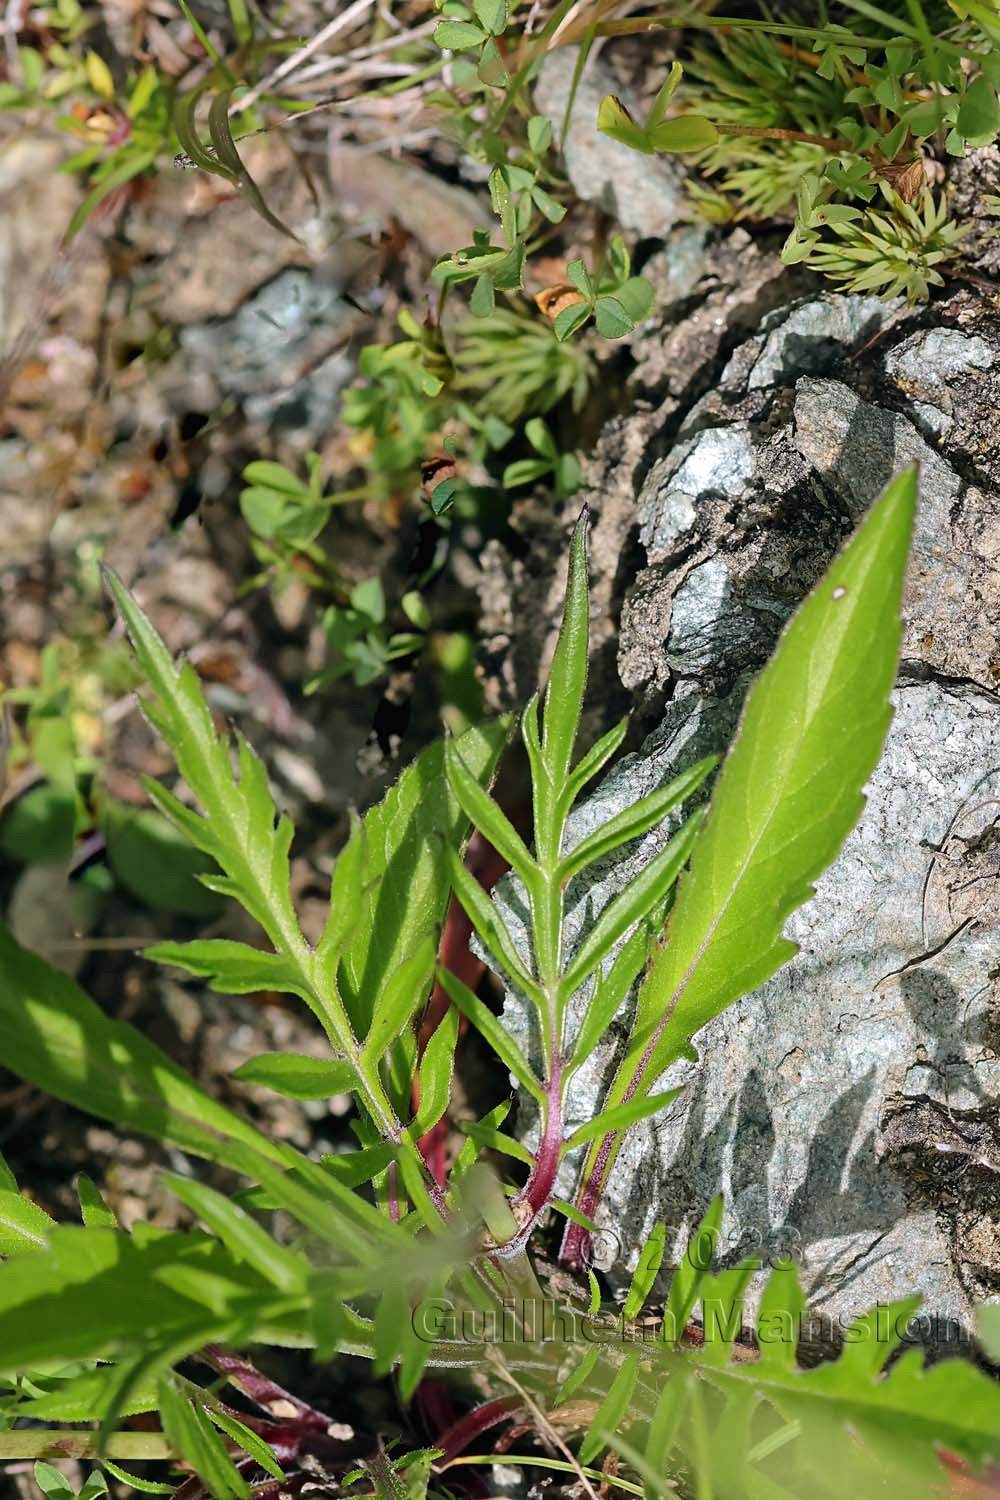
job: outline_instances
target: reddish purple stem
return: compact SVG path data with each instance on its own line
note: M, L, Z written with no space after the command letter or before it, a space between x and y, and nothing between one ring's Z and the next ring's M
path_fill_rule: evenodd
M464 1451L468 1446L486 1431L509 1418L522 1403L518 1397L511 1396L496 1399L478 1406L454 1423L434 1440L434 1446L443 1450L443 1458L448 1461Z
M516 1200L516 1204L527 1204L531 1211L531 1216L518 1236L518 1243L524 1243L535 1220L549 1204L554 1192L563 1142L562 1082L564 1067L561 1055L554 1051L545 1087L546 1099L544 1111L543 1131L527 1182Z

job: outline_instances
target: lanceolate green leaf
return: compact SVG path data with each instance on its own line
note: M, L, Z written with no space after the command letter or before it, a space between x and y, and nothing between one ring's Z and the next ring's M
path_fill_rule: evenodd
M550 780L553 795L561 790L569 773L587 675L589 609L587 565L587 534L588 516L585 511L576 525L571 545L564 614L545 693L541 743L543 764Z
M102 1365L60 1383L56 1390L19 1403L18 1414L36 1421L56 1420L76 1422L103 1418L107 1404L117 1383L117 1371L114 1366ZM120 1416L155 1410L157 1397L154 1382L148 1382L140 1388L133 1386L124 1405L118 1408Z
M403 961L388 978L376 1005L370 1028L364 1042L364 1055L377 1063L420 1008L429 990L435 964L436 946L433 935L429 934L423 938L414 954Z
M144 950L145 957L157 962L181 968L192 974L207 979L213 989L225 994L243 994L272 991L302 994L304 987L301 976L283 956L259 950L239 942L219 939L207 939L186 943L162 942Z
M0 1190L18 1191L18 1185L15 1177L8 1164L0 1152Z
M444 1114L448 1106L458 1033L459 1011L450 1007L432 1035L421 1060L418 1074L419 1090L419 1106L415 1120L410 1133L417 1138L431 1129Z
M351 925L342 944L327 936L317 949L321 965L338 973L345 1001L360 1035L365 1035L387 979L443 921L450 892L449 876L442 857L442 846L459 849L468 832L468 820L450 788L444 772L444 744L436 743L423 752L404 772L385 798L365 815L351 858L357 861L358 887L351 894ZM467 730L454 744L467 772L488 785L510 733L509 718ZM336 887L340 861L333 877Z
M342 1061L318 1059L306 1055L285 1053L268 1053L249 1059L235 1070L232 1077L240 1082L269 1088L288 1097L303 1100L326 1099L336 1094L349 1092L356 1086L356 1071L353 1065Z
M916 471L912 468L895 480L789 624L775 653L750 692L737 736L718 778L704 830L695 845L688 874L679 887L665 943L655 954L639 996L632 1037L608 1102L649 1090L670 1063L685 1053L691 1036L724 1008L768 979L796 950L782 932L788 916L812 895L813 883L837 853L863 807L862 787L878 760L890 719L888 697L895 675L901 631L899 609L916 499Z
M693 793L715 766L716 757L706 757L667 785L634 803L583 840L564 858L560 867L561 878L566 881L588 865L632 839L639 837L666 819L667 815Z
M812 883L835 856L863 807L862 787L878 760L891 716L887 699L895 676L901 630L899 610L916 500L916 471L912 468L895 481L789 625L776 652L750 694L736 740L720 774L707 821L673 911L667 942L658 952L640 996L636 1027L638 1045L658 1034L657 1068L679 1054L684 1042L721 1009L771 975L795 950L782 933L786 917L812 895Z
M163 1139L192 1152L226 1162L228 1142L242 1142L260 1156L281 1164L287 1154L246 1122L205 1094L178 1065L130 1026L110 1020L69 978L20 946L0 924L0 1024L4 1066L54 1096L131 1129Z
M209 1421L200 1405L192 1401L178 1385L176 1377L169 1375L161 1380L159 1388L160 1413L164 1430L174 1448L190 1463L216 1500L245 1500L249 1495L249 1486L239 1473L219 1434Z
M568 998L589 976L611 951L614 945L633 925L664 900L683 869L703 818L703 813L699 810L692 814L665 846L615 899L607 905L575 953L561 980L561 994Z
M501 809L464 765L459 752L453 744L446 746L445 765L450 786L465 814L486 837L501 856L526 883L536 879L537 867L522 839Z
M117 1220L115 1214L108 1206L101 1192L90 1178L82 1173L77 1179L76 1184L83 1222L87 1227L108 1228L117 1228Z
M570 776L567 788L567 799L570 804L575 801L584 785L599 772L619 747L624 739L628 728L628 719L623 719L597 741L575 766Z
M679 1342L685 1330L700 1293L701 1286L710 1269L714 1257L723 1211L723 1197L719 1193L710 1205L675 1270L671 1281L664 1314L665 1337L672 1342Z
M204 1236L154 1231L141 1245L134 1236L116 1230L61 1227L53 1230L46 1250L19 1256L0 1267L0 1371L8 1373L50 1360L68 1361L112 1356L144 1348L153 1329L160 1347L179 1341L193 1351L204 1341L251 1330L266 1319L268 1300L278 1296L249 1266L237 1266L222 1247ZM218 1303L213 1311L171 1287L163 1274L174 1267L210 1273Z
M172 749L181 774L206 812L200 817L154 785L149 790L162 809L200 849L212 856L224 872L224 879L211 885L236 896L260 925L275 948L295 967L309 995L309 1003L326 1025L336 1031L336 1018L328 998L318 993L312 980L310 955L292 906L288 855L293 829L286 816L279 819L263 766L245 740L238 739L239 777L234 776L228 739L218 735L196 673L189 663L177 668L162 640L119 580L108 573L108 585L127 626L141 668L156 698L143 703L144 712Z
M589 1000L574 1044L569 1066L570 1071L580 1067L592 1053L621 1007L646 960L651 940L651 918L638 924L619 950L607 973L598 973L593 992Z
M7 1256L22 1251L44 1247L49 1234L57 1225L42 1209L15 1190L0 1190L0 1256Z
M478 1030L521 1085L538 1100L544 1099L544 1092L530 1064L517 1044L488 1007L456 976L446 969L440 967L438 972L441 983L453 1002Z
M616 1374L611 1386L594 1419L581 1447L579 1456L582 1463L589 1464L605 1446L603 1430L620 1431L629 1425L625 1418L638 1374L639 1350L633 1350L627 1356Z
M237 1261L245 1261L277 1289L291 1293L305 1293L307 1266L304 1259L280 1245L241 1207L206 1185L190 1179L169 1175L164 1178L165 1184L226 1246Z
M283 1481L285 1475L270 1446L257 1433L230 1414L208 1406L205 1411L212 1422L247 1453L255 1459L262 1469L273 1477Z
M478 935L495 958L517 985L537 1001L539 994L538 985L522 961L507 930L498 917L494 906L478 881L465 867L453 850L447 850L446 855L453 888Z
M458 1128L467 1136L474 1145L492 1150L511 1157L530 1166L534 1159L530 1151L518 1141L495 1128L471 1121L461 1121Z
M218 95L213 99L209 112L209 129L218 162L238 181L243 194L263 219L273 228L296 241L297 237L285 223L273 213L239 155L230 130L228 118L230 94L226 92Z
M289 854L293 831L289 818L278 816L264 767L245 740L237 735L238 775L234 775L230 738L218 734L197 676L190 664L176 666L162 640L119 580L109 573L107 582L129 631L140 666L155 696L143 705L148 718L172 748L179 770L205 812L200 816L160 786L148 786L157 806L225 873L204 883L238 899L261 926L275 952L269 955L227 944L198 944L193 950L161 945L160 954L209 974L221 985L256 987L265 978L302 996L323 1025L337 1056L355 1064L359 1099L386 1140L404 1139L397 1112L405 1101L403 1079L412 1061L416 1040L409 1031L399 1039L387 1089L373 1056L361 1056L361 1044L390 977L441 922L449 893L448 876L439 845L459 847L469 827L443 776L443 745L430 746L353 832L342 859L347 874L332 883L340 910L333 910L317 951L310 948L301 931L291 898ZM464 734L459 745L469 774L489 780L510 729L506 720ZM418 991L408 998L409 1016L415 1014L425 996Z
M655 1226L642 1250L622 1311L623 1320L628 1324L638 1316L653 1286L664 1256L666 1226L661 1222Z
M674 1101L683 1090L677 1088L625 1102L602 1112L592 1120L577 1128L567 1140L565 1149L570 1150L591 1140L626 1129L630 1124L654 1114Z

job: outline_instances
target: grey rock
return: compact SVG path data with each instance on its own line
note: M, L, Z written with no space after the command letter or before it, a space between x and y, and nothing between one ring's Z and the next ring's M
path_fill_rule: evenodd
M993 351L980 336L965 334L956 329L929 329L915 334L896 347L885 360L885 371L898 388L909 396L917 425L934 437L939 437L952 426L956 398L961 399L960 378L993 369L995 361Z
M1000 611L1000 576L995 563L1000 540L1000 522L994 501L974 486L964 486L955 470L929 446L907 418L861 401L845 386L833 381L804 379L798 382L794 407L795 443L803 457L861 512L901 468L916 461L920 466L921 523L917 530L905 607L907 618L902 655L950 676L981 682L986 687L990 661L995 659ZM971 552L957 543L962 530L979 533Z
M831 353L856 345L878 332L900 308L901 300L887 304L874 297L847 297L829 294L787 309L781 309L765 320L760 334L741 348L739 362L732 361L723 373L723 383L732 378L733 371L750 356L753 361L746 382L748 389L781 384L805 374L817 374L829 366Z
M1000 190L1000 145L991 144L972 151L948 163L949 205L956 220L968 229L967 237L961 242L962 259L967 265L988 276L995 276L1000 266L1000 238L996 233L996 219L991 209L991 200Z
M654 288L654 304L660 314L689 298L705 275L709 232L706 225L696 224L679 226L662 249L655 251L643 265L642 273Z
M940 438L952 425L952 417L931 403L915 400L910 403L915 425L929 438Z
M895 348L885 362L890 374L908 389L921 388L937 391L945 387L950 379L974 370L989 370L994 362L994 353L981 337L966 335L955 329L930 329L912 336Z
M972 314L961 293L948 307L953 323L912 334L869 300L826 295L770 316L731 356L716 386L675 424L680 440L664 455L646 413L635 419L651 453L636 486L636 522L645 555L623 609L618 670L642 711L658 713L659 725L638 753L625 758L571 816L570 844L731 736L747 686L772 648L783 623L888 479L909 461L921 464L921 502L905 605L907 623L893 725L861 820L811 902L788 921L799 954L766 984L709 1024L695 1039L701 1061L677 1065L659 1086L685 1082L685 1093L664 1115L631 1130L597 1217L618 1253L610 1274L622 1282L655 1221L667 1220L676 1254L717 1190L726 1194L722 1257L797 1255L812 1304L838 1325L878 1302L921 1291L930 1316L920 1335L941 1349L970 1325L972 1299L992 1295L1000 1280L1000 1199L996 1173L961 1156L961 1130L995 1132L1000 1091L1000 706L994 689L1000 676L1000 508L989 462L973 474L963 450L949 446L961 423L987 431L1000 326L981 317L975 337L949 337ZM578 878L568 889L567 943L571 952L605 905L661 847L670 830L660 828ZM573 1085L568 1106L571 1125L593 1116L616 1063L627 1026L627 1007ZM959 415L935 447L929 443L901 381L920 358L931 361L918 397L939 412L950 396ZM509 877L494 897L523 950L527 943L523 894ZM503 1019L528 1050L538 1051L534 1017L511 991ZM948 1158L921 1116L960 1132ZM573 1193L575 1162L565 1163L559 1189ZM533 1128L531 1101L522 1101L525 1138ZM881 329L871 355L854 356ZM904 1149L899 1120L913 1126Z
M674 449L668 458L653 466L639 501L640 539L651 562L664 557L694 522L696 500L712 491L736 499L745 492L754 472L754 456L748 428L742 423L726 427L707 429Z
M535 86L535 108L552 121L557 142L562 144L570 180L579 197L604 209L616 222L641 237L664 237L675 225L685 204L682 168L668 158L646 156L597 132L598 112L602 98L609 93L621 96L621 91L612 74L600 60L589 62L578 85L566 139L562 142L562 128L578 55L577 48L561 48L547 54Z
M242 398L250 420L315 431L327 428L336 417L340 391L354 375L354 361L345 353L330 353L337 323L345 317L346 307L334 278L293 266L281 272L251 295L233 315L184 328L180 336L181 346L199 367L210 372L224 393Z

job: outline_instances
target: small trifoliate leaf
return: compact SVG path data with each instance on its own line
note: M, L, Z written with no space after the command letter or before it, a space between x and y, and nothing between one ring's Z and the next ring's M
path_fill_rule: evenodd
M489 176L488 183L493 209L501 221L502 232L508 245L513 246L517 236L517 228L514 217L514 208L510 182L503 168L498 166L493 168Z
M110 70L106 62L93 50L88 50L85 59L85 68L88 84L104 100L109 101L114 99L115 91L114 81Z
M508 17L508 11L507 0L472 0L474 12L482 27L493 36L501 34L507 25Z
M1000 128L1000 102L997 91L984 75L980 75L971 82L965 92L959 108L956 125L959 132L965 139L982 138L991 139Z
M616 339L626 336L634 327L634 323L623 304L615 297L603 296L598 298L595 304L595 321L598 332L607 339Z
M621 100L611 94L603 98L599 107L597 123L598 130L610 138L645 154L652 154L653 149L644 128L638 125Z
M350 606L376 623L384 622L386 614L385 594L381 581L377 576L363 581L354 586L350 594Z
M532 151L538 155L546 151L552 142L552 121L544 115L534 115L528 120L527 127L528 140Z
M495 89L505 89L509 82L509 75L501 53L494 37L488 35L479 56L476 71L479 81Z
M624 308L627 315L634 323L641 322L649 316L652 310L654 298L652 285L645 277L638 276L629 278L616 287L614 295Z
M486 39L486 33L479 26L469 22L455 21L444 21L437 26L433 34L434 41L443 50L457 51L468 50L481 46Z
M544 460L536 460L526 459L514 461L505 467L502 478L502 484L505 489L513 488L525 484L532 483L548 474L551 470L551 464Z
M425 631L429 629L431 622L431 615L423 595L418 590L410 590L403 594L400 602L403 610L410 622L420 631Z
M649 147L655 151L671 153L698 152L713 146L718 140L719 133L715 125L706 118L695 115L683 115L664 122L648 132Z
M592 312L592 307L589 301L583 301L563 308L558 314L554 323L554 330L557 338L561 343L567 339L588 320Z
M484 317L491 316L495 310L495 284L492 277L482 273L477 279L470 300L469 307L471 314L475 317Z
M565 209L547 192L536 184L530 188L530 197L548 221L555 224L560 223L565 216Z
M592 301L596 291L593 280L583 259L575 259L567 264L567 274L569 281L581 295Z
M657 94L647 114L644 124L646 131L651 131L663 121L670 101L683 76L683 67L676 59L672 64L667 78Z

